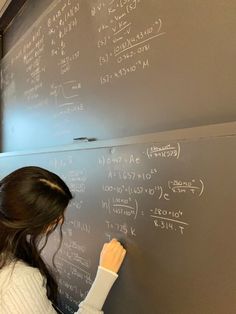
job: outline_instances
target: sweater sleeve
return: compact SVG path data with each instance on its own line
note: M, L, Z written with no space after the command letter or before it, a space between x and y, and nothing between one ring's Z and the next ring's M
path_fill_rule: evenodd
M79 310L74 314L99 314L103 313L102 308L105 301L110 290L118 276L117 274L99 266L98 269L96 277L88 294L84 301L80 303Z
M14 271L14 279L12 283L8 285L8 286L0 296L0 313L3 314L46 314L56 314L56 312L47 296L45 282L38 269L34 269L30 267L23 269L19 267L16 274ZM96 277L89 292L84 301L80 303L79 310L74 314L102 314L102 308L110 289L118 276L119 275L99 266Z
M2 296L0 307L2 309L0 310L1 314L33 314L55 314L57 313L54 309L51 303L47 298L46 289L43 278L39 271L36 269L29 274L25 274L24 276L20 276L17 280L14 281L14 285L12 285L6 290Z

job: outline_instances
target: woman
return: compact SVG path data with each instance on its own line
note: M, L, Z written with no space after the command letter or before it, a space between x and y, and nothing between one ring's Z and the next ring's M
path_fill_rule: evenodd
M60 225L60 232L64 218L64 213L72 197L70 190L60 177L53 173L38 167L24 167L13 172L0 181L0 314L49 314L56 313L52 305L57 303L58 294L56 281L40 255L47 242L48 236ZM94 314L103 313L101 310L108 293L117 277L117 273L123 261L126 252L119 242L114 239L109 243L105 244L100 255L100 262L95 280L86 298L80 305L77 313L86 314ZM42 239L46 239L43 246L39 247ZM60 235L62 240L62 231Z

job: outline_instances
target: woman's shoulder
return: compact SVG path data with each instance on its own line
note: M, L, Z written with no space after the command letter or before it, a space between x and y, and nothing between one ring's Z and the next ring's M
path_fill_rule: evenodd
M28 280L31 278L33 278L39 281L43 281L43 278L40 272L37 268L32 267L28 265L24 262L20 260L16 260L18 261L12 261L10 262L1 269L0 270L0 283L1 291L4 287L4 289L8 288L12 285L20 284L23 281Z

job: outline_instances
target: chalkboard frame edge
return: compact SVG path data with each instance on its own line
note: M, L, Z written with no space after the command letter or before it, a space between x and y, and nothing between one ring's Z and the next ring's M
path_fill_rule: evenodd
M129 145L132 144L141 144L153 142L172 141L185 141L193 139L205 139L209 138L218 137L232 136L236 135L236 121L226 123L201 126L189 128L170 130L161 132L151 133L127 137L110 139L108 140L98 140L91 142L75 142L75 143L66 145L45 147L40 149L34 150L27 150L8 152L4 152L0 153L0 158L14 156L20 156L46 153L53 152L69 151L91 149L105 148Z

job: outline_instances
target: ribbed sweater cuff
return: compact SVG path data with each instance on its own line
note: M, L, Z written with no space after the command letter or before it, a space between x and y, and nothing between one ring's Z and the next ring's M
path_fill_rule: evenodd
M86 304L91 307L98 310L101 310L104 304L108 294L111 288L116 280L118 276L117 274L100 266L99 265L98 270L95 279L85 299L82 303L85 305Z

